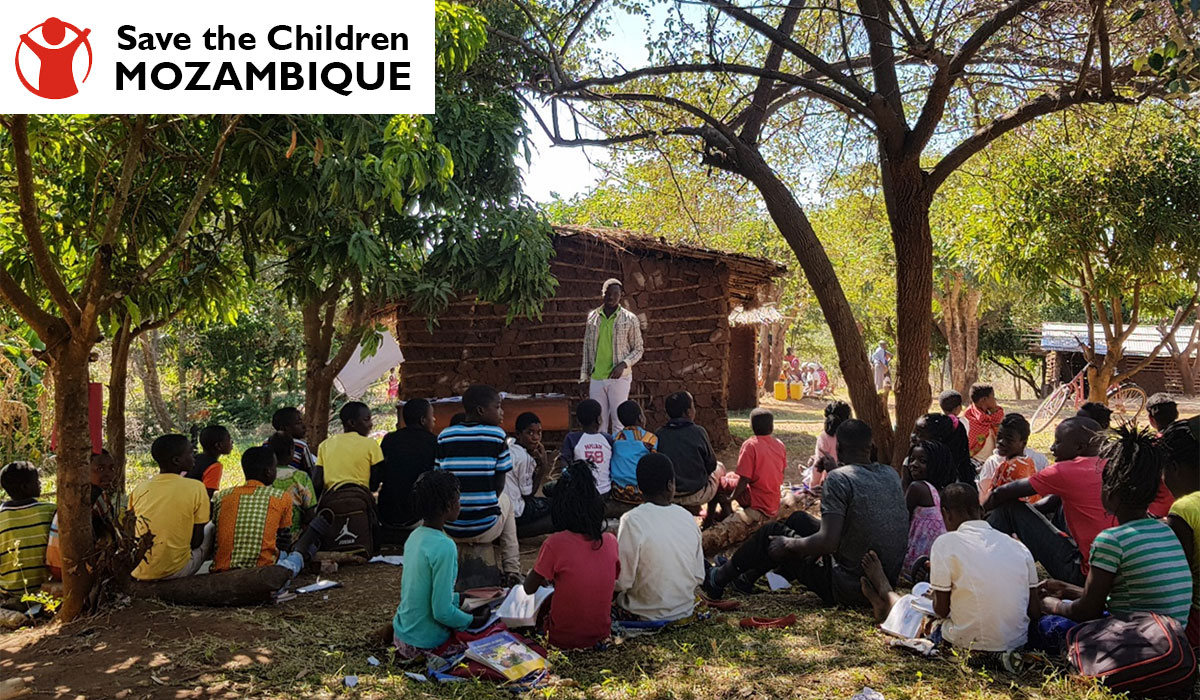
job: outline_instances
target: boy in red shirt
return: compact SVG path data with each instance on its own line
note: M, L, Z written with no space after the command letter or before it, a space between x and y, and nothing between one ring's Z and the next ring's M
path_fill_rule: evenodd
M780 506L780 490L787 465L786 447L783 442L773 436L773 414L768 410L760 408L751 411L750 420L754 435L742 443L736 468L737 484L732 498L743 507L721 522L705 530L703 540L705 552L719 550L745 539L764 523L776 517Z

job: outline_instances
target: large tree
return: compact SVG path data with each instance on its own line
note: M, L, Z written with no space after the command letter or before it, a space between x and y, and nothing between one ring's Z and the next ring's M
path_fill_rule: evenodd
M486 5L491 15L462 4L436 3L438 111L430 116L313 115L253 119L238 150L250 174L243 197L247 205L246 223L277 244L272 253L284 258L283 292L302 308L306 380L305 413L312 442L324 440L330 418L333 381L361 343L370 348L382 314L401 302L432 317L458 293L474 293L481 301L507 304L510 315L536 315L555 287L547 266L552 252L548 227L522 193L518 158L528 137L519 102L508 88L523 70L505 44L489 45L485 27L492 23L513 27L512 8Z
M1170 7L1150 6L1133 22L1104 3L1048 3L1035 0L959 3L862 0L852 7L838 0L811 3L795 0L769 5L703 0L702 8L669 2L661 33L650 39L647 66L628 69L596 48L611 22L613 6L603 0L511 0L531 18L530 31L507 38L543 62L542 76L522 86L545 131L555 144L616 146L685 138L702 164L743 176L759 190L768 212L799 261L827 319L858 415L871 423L885 449L893 445L891 424L873 389L863 341L850 305L798 192L814 171L827 172L847 157L877 164L896 257L898 368L898 429L905 432L929 406L928 363L934 254L928 213L936 191L962 165L1001 136L1041 116L1080 104L1131 102L1184 84L1133 66L1181 24ZM817 156L805 148L817 141Z
M1173 126L1174 115L1152 112L1142 115L1126 115L1100 127L1084 130L1069 120L1065 129L1045 129L1028 142L1024 157L1015 161L1007 176L1014 189L1007 210L1008 233L998 244L1003 256L1017 263L1032 283L1044 289L1057 284L1073 291L1081 301L1088 328L1078 345L1088 362L1089 400L1106 403L1106 392L1117 379L1129 379L1150 364L1195 308L1200 294L1200 171L1200 139L1192 129ZM1172 316L1157 347L1143 359L1123 369L1124 344L1143 321Z
M101 334L101 321L117 307L149 287L194 235L197 220L220 173L225 146L241 117L119 116L115 115L72 117L13 115L0 118L0 144L16 166L0 171L0 254L0 296L37 334L46 347L41 356L48 364L53 380L58 465L57 496L65 596L58 615L67 621L83 610L91 587L94 556L88 463L92 448L88 427L88 363ZM184 198L164 226L140 227L132 220L138 213L137 184L162 177L174 177ZM138 270L130 275L113 273L122 265Z

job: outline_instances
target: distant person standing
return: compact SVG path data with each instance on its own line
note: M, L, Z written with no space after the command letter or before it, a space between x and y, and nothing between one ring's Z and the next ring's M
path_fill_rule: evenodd
M632 381L631 369L643 356L643 343L639 319L631 312L620 305L623 291L622 283L616 279L607 279L602 286L603 305L589 313L586 324L580 382L589 382L589 397L599 402L602 408L600 431L610 435L622 429L617 414L617 407L628 399Z
M888 351L886 341L880 341L876 349L869 358L873 367L875 388L878 394L891 389L888 382L890 371L890 361L893 357L892 353Z

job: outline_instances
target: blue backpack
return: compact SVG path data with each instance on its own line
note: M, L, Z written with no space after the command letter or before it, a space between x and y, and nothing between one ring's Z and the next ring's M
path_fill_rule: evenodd
M639 438L646 433L642 428L626 428L619 432L613 444L613 453L610 468L610 477L614 487L637 487L637 465L641 458L650 452L649 447ZM640 435L635 431L641 431Z

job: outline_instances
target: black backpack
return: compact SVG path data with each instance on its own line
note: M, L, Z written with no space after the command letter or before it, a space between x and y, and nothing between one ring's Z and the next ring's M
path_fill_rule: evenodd
M1068 660L1072 671L1083 676L1100 679L1111 691L1128 693L1133 697L1165 698L1190 696L1195 681L1197 660L1182 628L1175 619L1155 613L1134 613L1118 615L1077 625L1067 632Z
M318 501L317 514L331 524L322 540L321 549L325 551L358 552L369 558L375 554L379 533L378 512L373 494L365 487L358 484L345 483L325 492Z

